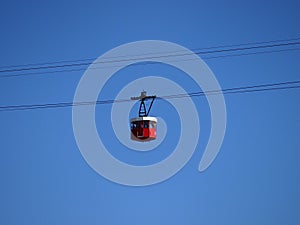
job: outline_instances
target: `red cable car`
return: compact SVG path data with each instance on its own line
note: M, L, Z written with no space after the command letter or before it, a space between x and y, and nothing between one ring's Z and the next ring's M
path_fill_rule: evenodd
M148 115L152 106L153 103L156 96L147 96L145 91L143 91L139 97L133 97L130 99L135 100L140 100L139 115L139 117L133 118L130 120L131 138L132 140L141 142L145 142L149 141L154 140L156 139L156 135L157 119L154 117L149 117ZM148 109L148 111L146 108L145 101L150 100L151 98L152 100Z
M156 138L156 129L157 119L154 117L136 117L138 118L133 118L130 120L131 126L131 139L137 141L148 141L155 140Z

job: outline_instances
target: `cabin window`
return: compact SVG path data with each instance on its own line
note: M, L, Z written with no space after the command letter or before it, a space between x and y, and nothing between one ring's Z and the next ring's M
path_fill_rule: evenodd
M156 126L156 122L152 121L150 121L150 128L155 128Z
M144 121L144 128L149 128L149 121Z

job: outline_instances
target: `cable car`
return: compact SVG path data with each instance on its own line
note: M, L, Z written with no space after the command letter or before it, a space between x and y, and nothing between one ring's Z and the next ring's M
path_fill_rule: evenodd
M131 136L131 140L142 142L146 142L157 139L156 138L157 118L148 116L149 113L156 96L148 96L146 95L146 91L143 91L139 97L132 97L131 100L139 100L140 102L139 112L139 116L135 118L131 118L130 121ZM150 100L151 98L151 102L149 107L147 111L145 101Z

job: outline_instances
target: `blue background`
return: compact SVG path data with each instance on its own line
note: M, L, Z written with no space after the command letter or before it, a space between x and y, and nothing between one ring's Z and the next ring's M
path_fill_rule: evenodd
M199 173L197 168L209 136L209 112L205 99L196 99L201 121L201 133L199 144L193 157L179 173L167 181L147 187L127 187L110 182L93 171L82 158L75 141L72 128L72 112L69 108L0 112L0 179L0 224L73 224L152 224L203 224L207 225L228 224L265 224L276 225L300 223L299 205L300 175L299 171L300 143L299 135L300 125L299 89L230 95L225 95L228 117L226 134L220 153L212 165L204 173ZM94 58L119 45L133 41L153 39L171 41L192 49L197 48L300 37L299 1L214 1L1 1L0 6L0 66ZM223 88L295 80L300 79L299 50L278 53L209 59L205 60L214 73ZM37 104L72 101L76 87L84 71L79 71L4 78L0 79L0 105ZM113 148L123 150L114 136L107 140ZM190 91L196 91L190 81L179 78L181 83ZM136 68L140 76L147 75L149 66ZM178 141L169 137L166 148L171 148ZM112 87L121 88L123 83L116 78ZM153 114L159 114L166 106L161 105L159 109L154 107ZM119 157L135 160L121 152ZM107 92L104 99L111 99L112 93ZM174 111L171 118L179 119ZM110 105L100 106L109 110ZM143 157L146 163L153 161ZM167 153L163 152L155 160Z

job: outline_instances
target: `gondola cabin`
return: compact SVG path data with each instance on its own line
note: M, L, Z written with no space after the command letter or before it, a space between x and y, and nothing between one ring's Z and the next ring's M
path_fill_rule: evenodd
M142 142L154 140L156 139L156 131L157 119L154 117L138 117L136 118L132 118L130 121L131 135L131 139L135 141L138 141Z

